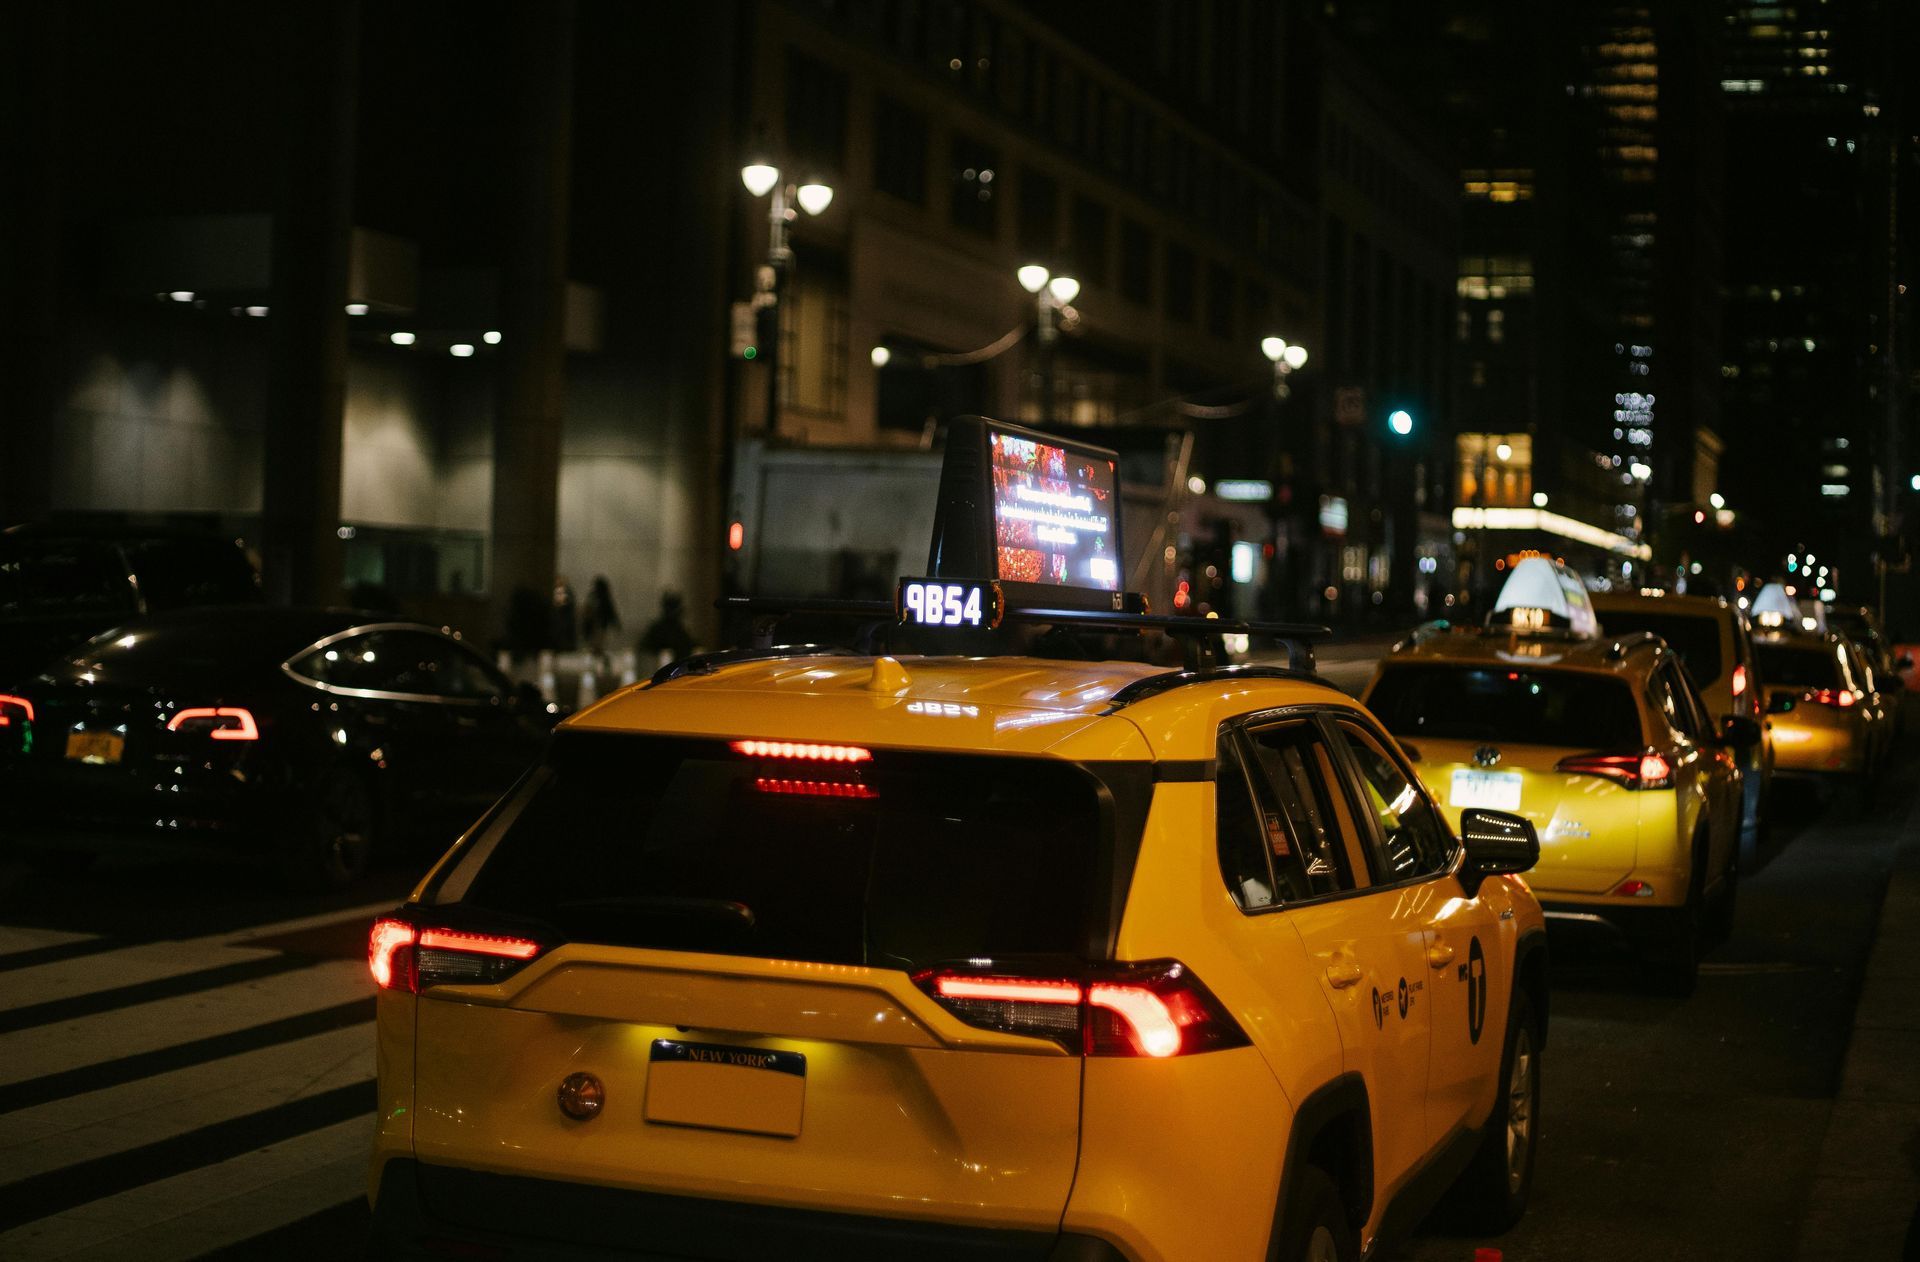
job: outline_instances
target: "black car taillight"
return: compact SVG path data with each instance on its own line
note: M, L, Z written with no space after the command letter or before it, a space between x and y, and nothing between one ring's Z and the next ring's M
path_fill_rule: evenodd
M1661 754L1650 752L1636 753L1575 755L1565 758L1556 764L1556 770L1564 773L1594 775L1617 783L1630 790L1658 790L1673 787L1671 763Z
M420 925L395 918L375 920L369 936L369 967L374 981L382 988L417 992L433 984L493 984L511 975L539 955L546 947L534 939L468 932Z
M243 707L194 707L178 709L166 725L169 732L203 736L218 741L258 741L260 734L255 718L251 711Z
M1015 972L973 967L932 969L915 975L916 984L962 1021L981 1028L1048 1039L1085 1056L1164 1058L1248 1045L1246 1034L1199 979L1177 960L1159 960L1132 964L1095 964L1070 972Z
M22 696L0 693L0 750L17 750L30 753L32 746L35 709L31 701Z

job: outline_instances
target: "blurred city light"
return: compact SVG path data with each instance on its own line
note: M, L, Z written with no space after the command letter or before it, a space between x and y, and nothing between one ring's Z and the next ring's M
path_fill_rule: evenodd
M890 362L891 354L889 348L883 345L875 345L870 352L870 358L873 365L877 368L883 368Z
M475 348L472 344L464 343L455 343L449 347L449 351L454 357L461 358L471 357L475 352Z
M1725 508L1726 504L1724 496L1717 492L1710 494L1709 501L1712 507L1717 510Z
M1500 442L1495 449L1495 456L1501 461L1507 461L1511 458L1513 451L1511 445L1505 442Z
M1261 345L1262 352L1271 361L1278 361L1282 359L1287 348L1286 342L1281 338L1274 336L1262 338Z
M500 343L502 339L502 334L498 331L490 330L483 333L482 340L489 345L496 345Z
M1049 270L1042 265L1029 263L1018 268L1016 275L1021 286L1030 293L1037 294L1046 286L1050 278Z
M414 333L407 331L396 331L389 334L389 339L392 344L399 346L410 346L414 344L416 338Z
M367 315L370 309L368 304L364 303L348 303L345 307L345 312L350 316L362 316Z
M1063 304L1071 303L1080 291L1080 282L1073 277L1061 275L1052 277L1047 283L1048 290L1057 301Z
M1410 413L1402 408L1392 412L1389 417L1389 425L1394 433L1403 436L1409 435L1413 428L1413 419ZM1502 444L1502 451L1511 451Z
M779 169L764 163L752 163L742 168L741 173L742 182L751 195L757 198L766 195L780 179Z
M801 208L809 215L816 216L824 212L830 204L834 194L831 187L819 182L813 182L799 186L796 194L796 198Z
M1547 493L1535 491L1532 496L1532 501L1535 506L1543 508L1547 506L1549 502L1549 497Z
M1303 367L1308 358L1308 352L1305 347L1298 344L1289 344L1284 348L1283 357L1289 368L1297 370Z

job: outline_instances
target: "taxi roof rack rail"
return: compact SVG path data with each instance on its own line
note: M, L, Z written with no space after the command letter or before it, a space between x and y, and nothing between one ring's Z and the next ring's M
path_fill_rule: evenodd
M1655 632L1643 630L1624 634L1612 640L1607 649L1607 656L1611 659L1619 660L1640 649L1665 647L1665 641Z
M1195 670L1187 669L1149 676L1135 681L1118 690L1110 699L1102 715L1110 715L1129 705L1177 688L1193 684L1251 679L1270 679L1329 684L1326 678L1310 670L1255 664L1235 664Z
M1318 625L1097 610L1017 607L1005 610L1002 623L1022 623L1101 632L1136 632L1156 629L1181 640L1187 671L1209 670L1222 666L1222 637L1232 634L1272 639L1287 649L1289 669L1310 674L1314 666L1312 642L1332 636L1329 627ZM715 603L726 623L747 623L749 643L741 652L771 652L773 634L780 621L795 614L866 622L860 634L861 652L870 652L874 634L883 625L897 624L898 610L888 601L753 596L723 598Z
M854 656L854 650L843 646L808 643L754 648L722 650L698 654L671 662L659 668L643 687L650 688L687 676L712 674L725 666L745 662L804 656Z

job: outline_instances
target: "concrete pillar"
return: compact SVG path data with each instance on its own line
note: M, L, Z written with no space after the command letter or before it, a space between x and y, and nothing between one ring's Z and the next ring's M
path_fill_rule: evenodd
M492 506L491 598L496 629L505 629L514 590L524 587L539 594L544 608L555 579L558 489L566 378L564 327L570 183L575 8L571 0L554 3L512 5L507 10L513 61L505 86L511 98L504 212L501 399L495 418Z
M347 295L352 213L360 5L357 0L297 0L280 8L281 47L273 67L282 91L287 132L280 150L283 164L274 225L270 364L264 446L262 579L273 600L296 603L334 603L342 596L339 526L347 362Z
M63 278L61 131L66 77L68 15L61 5L12 5L1 25L0 90L0 160L8 174L0 183L0 290L13 314L8 335L0 341L0 367L9 388L0 395L0 528L46 515L53 481L51 459L57 428L63 423L66 350L66 302Z

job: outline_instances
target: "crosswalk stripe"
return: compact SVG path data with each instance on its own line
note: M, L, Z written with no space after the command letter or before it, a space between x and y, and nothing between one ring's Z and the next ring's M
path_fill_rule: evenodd
M135 1082L115 1086L11 1113L0 1130L0 1186L69 1166L137 1148L182 1133L367 1080L374 1075L374 1030L370 1022L259 1050L212 1060Z
M199 938L185 940L183 945L198 946L235 944L251 939L278 936L348 921L361 921L369 923L378 915L392 910L400 900L388 899L353 907L318 913L284 921L243 927Z
M356 1000L185 1042L64 1070L0 1086L0 1115L169 1072L178 1069L260 1048L270 1047L344 1027L373 1021L377 1000L370 994Z
M55 930L8 926L0 926L0 956L93 940L95 935Z
M0 1187L0 1230L6 1230L147 1184L155 1170L187 1170L221 1162L357 1116L370 1115L377 1101L375 1082L366 1080L307 1096L242 1116L212 1123L135 1148L62 1166Z
M0 1085L20 1082L94 1063L160 1049L189 1039L237 1031L256 1024L341 1004L372 994L373 986L362 961L327 961L267 977L0 1034Z
M189 1258L257 1236L363 1194L374 1125L370 1114L305 1132L281 1142L91 1201L0 1233L0 1256L18 1262L59 1258L159 1260Z
M152 980L57 998L31 1005L0 1010L0 1034L106 1012L112 1012L161 999L212 990L297 969L306 961L296 957L274 953L240 953L238 958L210 967Z
M274 953L269 950L175 942L158 942L127 946L104 954L64 960L16 970L5 981L8 1009L15 1009L89 993L146 983L244 960L266 958Z

